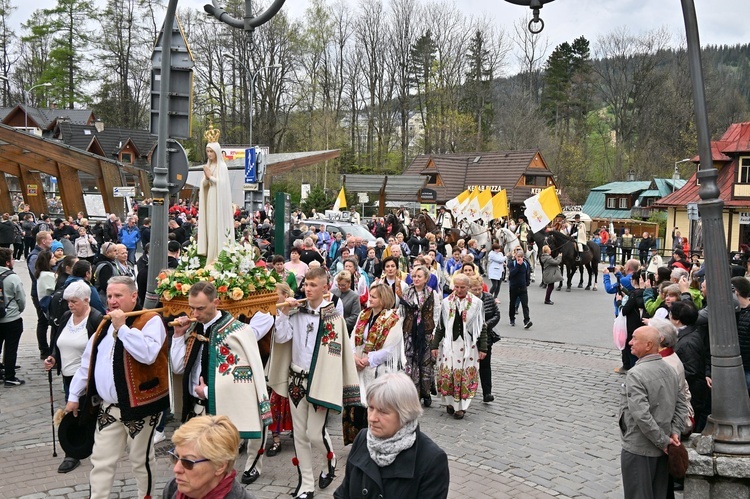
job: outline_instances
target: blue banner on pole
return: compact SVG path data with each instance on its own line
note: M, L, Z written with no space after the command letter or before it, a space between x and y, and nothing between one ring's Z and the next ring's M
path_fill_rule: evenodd
M255 147L250 147L245 150L245 183L253 183L257 182L257 170L256 155L256 151Z

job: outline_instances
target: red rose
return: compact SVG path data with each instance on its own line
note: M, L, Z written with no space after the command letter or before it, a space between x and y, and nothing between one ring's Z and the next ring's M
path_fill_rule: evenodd
M226 363L221 363L219 367L219 372L222 373L226 372L229 368L229 365Z
M334 340L336 337L336 333L334 332L330 332L329 335L328 335L331 340Z
M223 356L225 356L229 354L229 349L225 346L220 346L220 354Z
M229 364L234 364L235 362L235 358L233 354L231 354L226 358L226 362Z

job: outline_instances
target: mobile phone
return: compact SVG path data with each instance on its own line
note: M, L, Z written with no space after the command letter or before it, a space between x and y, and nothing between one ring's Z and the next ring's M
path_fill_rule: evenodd
M607 268L610 273L614 273L616 270L617 269L613 266L609 266L611 267L607 267Z

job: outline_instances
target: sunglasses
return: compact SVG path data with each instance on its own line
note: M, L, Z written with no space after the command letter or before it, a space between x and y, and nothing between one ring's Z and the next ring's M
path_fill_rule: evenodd
M167 452L173 465L179 461L185 470L192 470L197 463L206 462L211 461L207 458L197 460L193 460L186 458L182 458L175 454L174 449Z

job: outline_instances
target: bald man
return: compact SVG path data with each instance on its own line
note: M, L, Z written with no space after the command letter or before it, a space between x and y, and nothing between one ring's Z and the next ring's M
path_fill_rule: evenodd
M679 388L679 375L658 354L660 340L658 330L649 326L643 326L635 331L630 342L631 351L638 359L634 367L629 370L622 386L619 423L622 443L621 464L625 499L636 498L646 499L666 497L668 485L668 468L667 453L669 444L680 445L679 437L683 431L688 409L684 395Z

